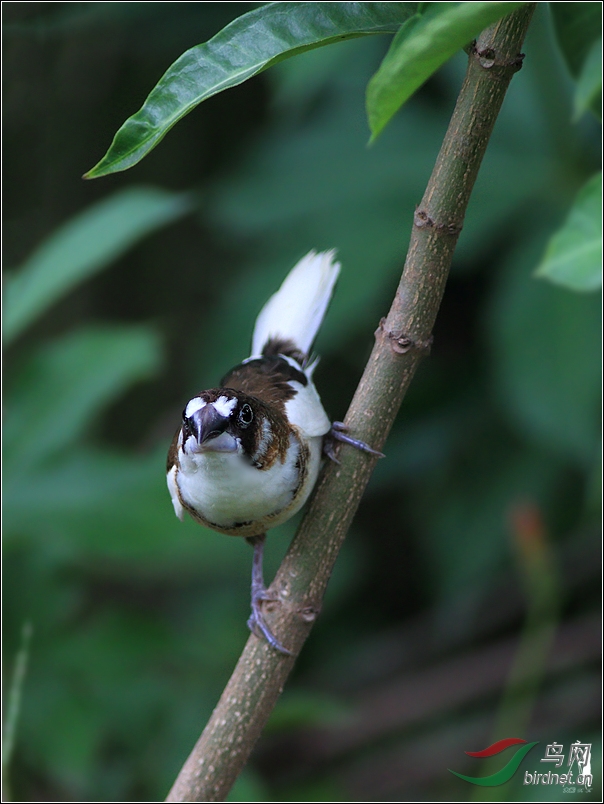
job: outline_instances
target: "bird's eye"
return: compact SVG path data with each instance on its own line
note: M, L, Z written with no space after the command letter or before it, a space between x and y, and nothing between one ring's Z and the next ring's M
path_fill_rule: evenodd
M242 407L239 413L238 418L239 425L244 428L249 426L253 420L254 416L252 409L249 404L245 403Z

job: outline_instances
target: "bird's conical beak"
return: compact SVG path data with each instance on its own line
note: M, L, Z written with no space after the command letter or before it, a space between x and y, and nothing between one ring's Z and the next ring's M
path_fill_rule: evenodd
M229 417L225 417L217 411L214 405L210 403L195 411L187 420L187 424L196 443L191 443L190 438L187 448L195 453L208 452L237 452L237 442L226 430L229 423Z
M229 422L228 418L221 415L212 404L208 404L194 412L189 421L192 432L196 439L199 446L210 440L219 436L224 432Z

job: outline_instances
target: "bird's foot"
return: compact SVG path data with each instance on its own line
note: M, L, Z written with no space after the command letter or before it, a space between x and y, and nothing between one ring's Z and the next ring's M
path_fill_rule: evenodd
M252 593L251 603L252 613L247 622L248 628L258 637L264 637L269 644L276 650L285 655L292 655L290 651L284 647L271 631L264 619L262 612L262 606L263 602L273 602L277 599L269 595L266 589L261 589Z
M262 568L265 533L252 537L247 537L246 541L254 548L254 554L252 572L251 597L251 615L247 622L249 628L259 639L263 636L274 649L285 655L293 655L290 651L281 644L271 631L265 621L262 612L262 603L267 602L276 602L277 598L270 595L264 585Z
M334 421L324 440L323 450L327 457L336 463L340 463L335 455L334 448L334 441L339 441L350 445L360 450L381 458L386 457L383 453L374 449L364 442L353 438L347 434L349 429L343 422Z

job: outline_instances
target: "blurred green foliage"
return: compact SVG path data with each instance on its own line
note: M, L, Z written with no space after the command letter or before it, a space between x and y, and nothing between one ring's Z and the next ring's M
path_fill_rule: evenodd
M580 191L563 226L552 238L537 273L564 287L570 287L574 290L596 290L602 286L602 176L601 172L592 176Z
M366 149L365 88L387 50L388 39L376 36L306 53L208 102L185 120L133 172L90 184L79 180L125 117L141 104L151 85L184 50L206 40L251 6L235 3L16 3L5 5L5 259L17 269L7 277L4 462L4 656L10 671L25 621L34 624L10 778L14 800L161 800L206 720L245 641L251 553L244 543L175 519L164 482L165 452L185 401L247 355L254 317L296 259L310 249L337 247L344 271L316 349L323 357L315 378L332 417L342 418L400 274L413 214L433 165L464 72L463 53L444 66L396 116L372 148ZM502 688L501 655L510 667L526 610L509 517L517 503L529 500L540 512L560 579L560 629L523 737L548 742L597 741L598 638L600 307L596 295L571 291L533 276L550 240L599 164L599 129L588 113L571 123L576 89L561 57L546 4L540 4L526 43L525 67L512 84L478 179L435 332L433 352L417 374L334 574L321 617L255 756L231 795L232 800L465 800L473 794L445 768L462 771L463 752L490 744ZM562 4L555 14L564 49L578 53L575 5L590 18L596 3ZM269 538L267 577L285 550L296 523L287 523ZM585 71L593 43L582 40L581 59L570 67L575 78ZM536 796L518 784L501 793L511 801Z

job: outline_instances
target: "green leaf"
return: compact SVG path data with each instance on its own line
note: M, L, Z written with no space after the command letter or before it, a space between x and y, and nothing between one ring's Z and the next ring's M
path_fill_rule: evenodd
M563 226L551 239L541 263L536 272L537 276L546 278L555 283L577 291L589 291L599 289L602 284L602 172L592 177L580 191Z
M151 92L141 109L124 123L117 133L106 155L85 177L94 178L130 168L152 150L178 121L203 101L219 92L237 85L283 60L312 49L343 40L380 33L395 33L403 22L417 10L418 3L318 2L314 3L276 2L256 9L236 19L210 40L187 51L173 63Z
M523 5L519 2L437 2L421 4L420 10L402 25L380 67L369 83L367 91L367 112L373 141L403 104L443 63L472 40L485 28Z
M590 2L555 2L549 4L551 11L558 42L570 71L574 78L578 77L582 70L586 59L591 50L593 43L601 37L602 25L602 3Z
M114 194L93 205L64 224L42 243L19 270L8 277L5 288L4 321L4 342L11 341L48 308L75 286L109 264L144 236L180 217L192 208L189 194L170 192L153 187L127 189Z
M575 120L579 118L587 109L591 109L596 116L601 120L602 73L602 39L601 37L593 43L591 50L587 55L577 82L575 98Z
M114 327L108 328L91 328L73 332L39 350L24 367L6 401L5 436L6 457L14 461L12 472L22 472L32 465L40 465L49 455L81 438L87 443L90 439L95 419L104 407L136 381L146 378L158 368L161 350L157 334L147 326Z
M27 668L30 652L30 645L32 633L32 626L31 621L27 621L22 625L21 636L21 643L16 658L8 694L5 722L3 729L4 742L2 750L2 768L4 777L3 786L4 795L10 788L8 781L10 767L14 749L17 729L20 713L23 687L27 673Z
M502 270L499 285L494 286L492 309L488 310L486 319L491 332L492 351L490 359L496 382L494 392L502 411L513 428L528 435L532 442L573 461L580 468L591 472L599 441L601 380L601 318L600 299L594 294L576 294L549 283L534 281L529 268L536 260L540 244L539 217L536 212L534 236L529 240L519 241L517 248L510 253Z

